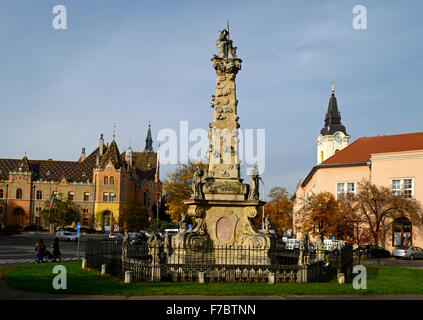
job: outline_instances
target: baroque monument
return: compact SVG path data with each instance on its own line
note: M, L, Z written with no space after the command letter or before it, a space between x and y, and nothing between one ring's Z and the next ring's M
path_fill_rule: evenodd
M212 95L213 121L209 123L209 146L208 155L209 165L208 170L197 169L193 176L192 183L192 194L190 199L184 202L188 207L187 214L183 214L179 226L179 231L172 239L172 245L174 249L172 258L182 262L189 263L193 256L204 253L203 258L213 263L222 263L224 259L216 248L221 247L242 249L236 251L236 257L230 262L225 263L239 264L246 263L264 265L271 264L269 252L275 245L274 240L269 233L260 233L253 226L250 220L259 214L259 208L266 203L259 200L259 174L257 166L251 172L249 185L244 183L240 176L240 164L238 154L238 130L239 126L237 112L238 102L236 98L236 89L235 78L241 67L242 60L238 57L228 29L223 29L216 42L218 54L213 55L211 60L217 76L216 85L216 93ZM254 261L250 260L252 255L244 254L243 249L254 250ZM192 228L188 230L188 223L192 223Z

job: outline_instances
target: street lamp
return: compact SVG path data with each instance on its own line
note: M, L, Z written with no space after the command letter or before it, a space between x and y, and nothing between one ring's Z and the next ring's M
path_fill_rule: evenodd
M259 177L259 180L262 182L263 186L263 201L265 201L265 196L266 198L265 191L265 185L261 177ZM264 229L264 204L262 207L262 232Z

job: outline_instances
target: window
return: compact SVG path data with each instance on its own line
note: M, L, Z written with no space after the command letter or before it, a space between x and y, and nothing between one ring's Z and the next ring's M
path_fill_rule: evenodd
M103 193L103 202L108 202L108 193Z
M110 202L113 202L115 199L115 193L110 193Z
M82 220L82 224L84 227L88 227L89 223L89 221L88 217L83 217Z
M393 179L391 182L391 188L393 195L399 195L403 194L405 198L410 199L414 198L414 179L408 178L404 179Z
M40 214L41 212L41 207L36 207L35 209L37 214Z
M392 238L392 245L395 246L399 246L412 245L412 225L410 221L406 218L405 217L402 217L395 219L393 223Z
M324 160L324 154L322 150L321 152L321 162L325 161Z
M110 185L114 185L114 177L111 176L109 180L110 181Z
M0 189L0 198L4 198L4 193L3 189Z
M89 201L89 192L84 192L84 201Z
M87 208L83 208L83 216L87 216L89 213L89 209Z
M18 188L16 191L16 199L22 199L23 194L22 189Z
M337 199L338 199L342 197L346 197L351 198L355 196L356 192L356 187L355 182L343 182L341 183L337 183Z
M68 192L68 200L74 200L74 193L72 192Z
M104 177L104 185L108 185L108 177Z
M36 198L37 200L41 200L42 198L42 191L41 190L37 190L36 193Z

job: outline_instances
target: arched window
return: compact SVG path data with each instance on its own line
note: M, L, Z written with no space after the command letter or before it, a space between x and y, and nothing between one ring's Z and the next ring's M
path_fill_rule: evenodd
M392 242L393 246L403 246L412 245L412 225L408 218L402 217L399 218L395 219L393 223Z
M114 185L114 177L111 176L110 179L110 185Z
M108 183L108 177L104 177L104 185L107 185Z
M23 189L18 188L16 191L16 199L22 199L22 193L23 195L22 190Z
M335 154L339 152L339 149L336 149L335 152Z
M0 189L0 198L4 198L4 193L3 189Z

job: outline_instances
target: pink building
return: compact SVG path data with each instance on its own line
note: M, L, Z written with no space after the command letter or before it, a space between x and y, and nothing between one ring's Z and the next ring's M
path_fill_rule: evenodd
M296 213L301 209L307 196L312 193L316 194L320 192L331 192L337 197L348 192L353 194L357 193L358 183L365 178L375 185L390 187L394 193L404 192L407 197L418 200L423 205L423 132L416 133L370 137L361 137L341 150L337 149L323 161L312 168L307 177L298 184L295 196L294 213L294 223L296 217ZM392 229L381 245L388 249L401 245L408 244L423 247L423 231L412 225L407 218L399 218L392 222ZM336 104L336 113L331 102L328 110L329 118L334 114L339 117L339 125L341 120ZM294 235L300 237L298 230L294 230ZM343 134L347 135L344 127ZM334 136L337 132L330 132ZM333 92L331 99L335 98Z

